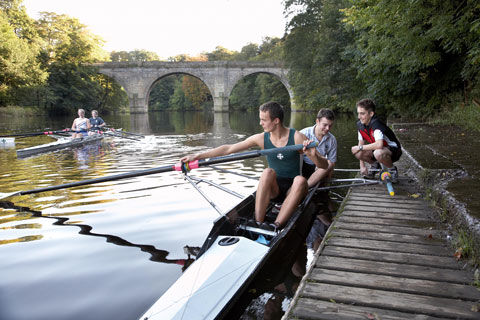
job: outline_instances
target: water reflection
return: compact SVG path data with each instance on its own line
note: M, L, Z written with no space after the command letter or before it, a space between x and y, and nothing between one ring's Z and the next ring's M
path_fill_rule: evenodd
M80 228L79 234L97 237L101 237L105 238L107 243L111 243L120 246L138 248L142 251L150 254L149 260L156 262L171 264L176 264L182 266L182 272L195 260L191 256L193 251L195 251L195 247L184 246L189 249L186 253L187 257L178 259L168 259L169 252L165 250L156 249L153 245L135 244L117 236L92 232L92 227L88 225L79 223L69 222L70 218L44 215L39 211L32 210L26 207L18 206L11 202L7 201L0 201L0 208L16 211L18 215L28 216L28 219L33 218L43 218L56 220L52 225L69 226L67 227L74 226ZM28 236L10 240L0 240L0 244L38 240L42 239L43 235L38 235L34 236ZM16 228L41 228L41 224L21 224L22 227L16 226Z
M218 214L177 172L161 174L12 198L7 208L0 208L0 319L136 319L166 291L194 258L183 251L183 245L198 246L202 244ZM234 143L261 131L257 112L235 112L216 115L202 112L157 112L146 115L113 115L101 116L109 125L132 132L154 135L149 141L133 141L114 137L106 138L102 145L79 149L66 149L25 159L17 159L14 149L0 149L0 192L4 193L37 188L160 166L175 163L182 155L227 143ZM64 128L71 125L71 118L36 118L0 119L0 133L34 132L39 130ZM339 142L339 167L355 167L359 164L350 154L350 146L356 142L355 119L339 116L335 122L332 132ZM195 171L196 175L219 183L241 194L250 194L255 190L257 181L248 178L206 168ZM263 157L221 165L223 168L255 177L260 175L265 165ZM296 113L287 116L286 122L298 129L314 124L315 113ZM206 192L225 211L231 208L238 200L207 188ZM51 142L50 138L43 136L17 140L15 149ZM268 305L277 303L276 297ZM29 301L29 308L25 308L25 301ZM275 290L282 291L281 285Z

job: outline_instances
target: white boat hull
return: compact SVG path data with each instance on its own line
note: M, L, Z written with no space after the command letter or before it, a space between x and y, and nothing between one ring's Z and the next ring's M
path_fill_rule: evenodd
M140 319L158 320L175 319L179 320L214 319L231 299L250 276L268 253L269 247L243 237L220 236L210 248L188 268L182 276L169 289ZM219 245L220 240L227 238L238 242L228 245Z
M71 139L73 138L63 138L51 143L46 144L17 150L17 157L21 158L30 156L42 153L49 152L65 148L72 147L76 147L102 140L104 135L92 135L87 137Z

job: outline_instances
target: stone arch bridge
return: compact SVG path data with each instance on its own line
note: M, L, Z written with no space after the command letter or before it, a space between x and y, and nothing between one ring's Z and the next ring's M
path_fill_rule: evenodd
M153 61L149 62L113 62L97 63L93 65L99 68L99 72L108 76L116 80L125 90L129 98L130 108L130 113L146 113L148 110L148 98L151 90L155 82L164 77L175 74L186 74L197 78L204 82L210 91L213 98L215 112L228 112L229 102L229 97L235 85L243 78L249 75L259 73L265 73L275 76L286 88L290 96L291 103L293 109L293 92L288 82L287 76L288 70L278 63L264 62L244 62L222 61L200 62L170 62Z

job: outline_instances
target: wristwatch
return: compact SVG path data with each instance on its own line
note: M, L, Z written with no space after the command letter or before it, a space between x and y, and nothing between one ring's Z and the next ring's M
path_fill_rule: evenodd
M359 145L359 147L358 147L361 152L363 149L363 145Z

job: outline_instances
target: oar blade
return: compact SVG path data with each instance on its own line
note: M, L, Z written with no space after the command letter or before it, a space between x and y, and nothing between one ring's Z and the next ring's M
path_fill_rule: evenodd
M0 200L1 200L14 196L18 195L22 192L15 191L17 192L7 193L0 193Z

